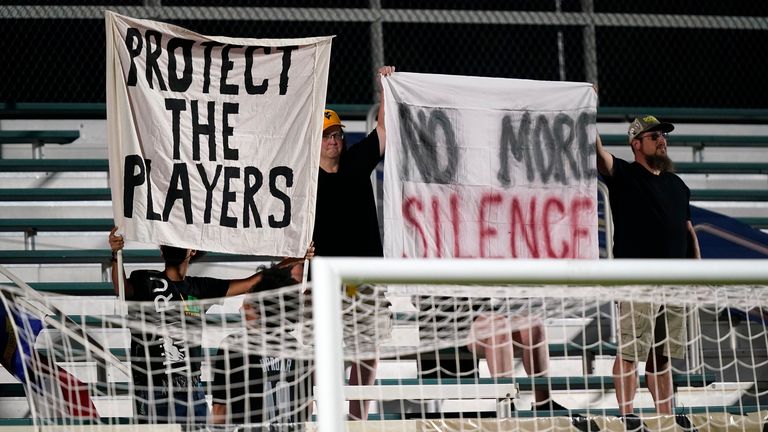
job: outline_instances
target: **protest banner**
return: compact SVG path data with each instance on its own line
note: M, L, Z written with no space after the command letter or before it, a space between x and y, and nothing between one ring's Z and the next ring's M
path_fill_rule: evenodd
M399 72L384 80L387 133L387 151L384 180L384 250L387 257L577 258L592 259L598 257L595 139L596 97L591 84L405 73Z
M115 223L128 239L193 249L254 255L303 256L312 238L322 124L332 37L289 39L251 39L204 36L173 25L106 13L107 57L107 105L110 176Z

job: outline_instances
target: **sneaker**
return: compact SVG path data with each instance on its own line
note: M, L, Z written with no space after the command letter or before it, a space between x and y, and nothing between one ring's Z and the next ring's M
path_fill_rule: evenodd
M649 432L645 425L642 421L637 415L633 414L626 414L628 415L623 415L619 417L624 424L627 431Z
M676 414L675 417L675 421L677 425L681 427L684 431L693 432L698 432L698 429L692 424L690 420L686 414Z
M574 414L571 421L572 425L581 432L599 432L600 430L597 424L593 419L585 417L580 414Z

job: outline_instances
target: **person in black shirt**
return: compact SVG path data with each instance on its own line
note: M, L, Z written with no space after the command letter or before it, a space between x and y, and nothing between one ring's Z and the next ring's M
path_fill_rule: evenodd
M382 90L378 114L378 122L376 128L358 143L347 148L344 139L343 125L337 113L329 109L324 110L324 119L317 193L315 222L313 238L316 256L354 256L379 257L383 256L377 213L370 176L384 155L386 143L386 131L384 119L384 99ZM387 76L393 73L395 68L391 66L386 66L379 69L379 76ZM339 237L342 232L349 241L344 241Z
M380 77L390 75L396 71L394 66L379 67L377 79L381 93L377 127L360 142L346 149L344 140L343 125L337 113L329 109L325 109L317 192L316 211L313 239L316 256L381 257L383 253L376 208L370 176L384 154L386 143L386 133L384 117L384 97ZM371 385L375 377L376 359L353 363L350 378L350 385ZM357 419L367 419L367 403L350 401L350 417Z
M214 368L212 424L246 424L275 425L275 430L302 429L295 424L310 420L312 401L312 370L310 361L261 354L260 342L266 340L279 340L288 345L297 344L296 339L286 330L291 330L285 321L297 313L303 295L297 291L280 291L266 296L250 297L245 300L243 306L243 315L246 320L246 330L226 338L217 354ZM261 292L298 284L290 269L273 267L263 271L261 280L252 288L251 293Z
M153 302L155 306L150 310L132 310L144 324L141 331L132 330L130 354L135 405L137 420L141 423L203 423L207 421L208 410L200 374L201 346L171 336L171 330L178 328L181 332L185 326L202 320L200 307L194 300L240 295L245 293L261 279L259 271L246 278L231 280L187 276L190 263L201 257L203 252L164 245L160 247L165 266L164 271L138 270L131 273L130 278L124 279L126 300ZM116 253L124 247L124 238L116 234L116 227L110 232L109 241L112 252L112 281L116 295L119 289ZM288 258L282 261L278 266L285 266L303 259Z
M672 172L672 163L667 154L667 134L675 129L673 124L662 122L652 116L635 118L628 128L628 140L634 155L634 162L630 163L615 157L603 148L599 135L597 137L597 166L609 190L614 226L614 258L701 258L698 242L690 217L690 191L681 179ZM633 415L633 401L638 385L635 373L637 361L646 361L646 380L659 414L671 414L673 393L670 358L683 358L685 353L685 308L637 302L620 302L620 350L615 360L613 372L620 413L626 416Z

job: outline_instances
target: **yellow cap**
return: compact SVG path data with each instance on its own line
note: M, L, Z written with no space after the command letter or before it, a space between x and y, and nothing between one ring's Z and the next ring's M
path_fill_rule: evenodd
M341 127L346 127L342 124L338 114L334 111L327 108L324 112L324 118L323 131L332 126L337 125Z

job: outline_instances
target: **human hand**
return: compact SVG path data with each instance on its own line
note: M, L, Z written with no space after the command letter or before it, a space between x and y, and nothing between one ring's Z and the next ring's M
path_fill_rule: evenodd
M124 248L125 241L122 235L115 235L119 227L113 227L109 235L109 241L110 247L112 252L115 253Z
M378 69L378 74L382 76L388 76L392 75L395 71L395 66L383 66Z
M310 260L314 257L315 253L314 242L311 242L308 248L304 257L305 260Z
M377 82L379 90L383 89L382 88L381 81L381 77L384 76L391 76L395 71L395 66L383 66L378 69L376 77Z

